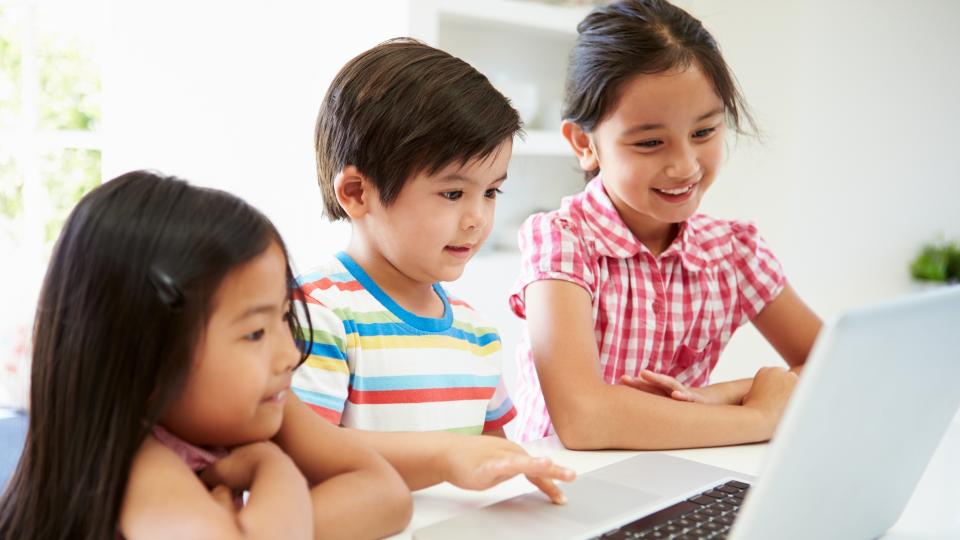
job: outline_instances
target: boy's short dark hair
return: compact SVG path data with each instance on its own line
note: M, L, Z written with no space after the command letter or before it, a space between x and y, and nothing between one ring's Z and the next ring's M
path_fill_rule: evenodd
M394 202L406 180L425 170L432 174L454 162L488 157L504 140L521 131L520 118L507 99L491 85L487 78L461 59L412 39L398 38L381 44L350 60L335 77L320 107L315 132L318 181L323 195L326 215L332 220L348 218L336 199L333 183L335 177L346 165L353 165L376 185L382 204Z

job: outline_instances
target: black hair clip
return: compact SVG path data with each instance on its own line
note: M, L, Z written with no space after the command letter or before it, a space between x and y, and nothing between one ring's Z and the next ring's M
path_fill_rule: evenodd
M180 312L184 303L184 295L176 281L168 274L156 266L151 266L149 278L157 293L159 300L174 312Z

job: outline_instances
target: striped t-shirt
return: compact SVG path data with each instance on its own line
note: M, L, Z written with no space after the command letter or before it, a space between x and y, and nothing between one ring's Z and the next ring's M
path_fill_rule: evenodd
M444 316L436 319L417 316L398 305L345 253L338 253L335 259L298 278L298 283L305 294L313 326L313 342L308 359L294 372L293 391L316 412L334 423L353 428L381 431L448 431L473 434L499 429L513 418L516 412L505 390L501 375L500 339L495 329L482 323L474 310L464 302L450 297L438 283L433 288L444 303Z

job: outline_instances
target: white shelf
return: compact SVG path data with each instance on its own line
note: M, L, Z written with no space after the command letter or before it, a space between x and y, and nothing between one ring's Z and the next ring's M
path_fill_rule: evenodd
M527 130L523 139L519 137L515 138L513 152L514 156L568 156L572 157L573 153L567 142L560 133L559 129L553 130Z
M535 30L558 34L574 38L577 34L577 25L594 6L557 6L531 1L505 0L440 0L438 8L440 14L453 17L485 22L491 24L518 27L524 29Z

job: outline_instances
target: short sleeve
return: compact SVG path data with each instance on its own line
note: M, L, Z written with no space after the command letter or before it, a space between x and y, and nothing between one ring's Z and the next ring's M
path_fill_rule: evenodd
M510 399L504 383L503 377L501 376L496 387L494 394L488 403L485 419L483 427L483 432L488 432L500 429L512 420L516 415L516 410L511 399Z
M552 213L534 215L527 219L519 231L519 244L521 252L521 272L512 292L509 300L512 311L520 318L525 318L525 289L531 283L542 280L564 280L580 286L593 295L594 276L579 226L574 221Z
M737 286L739 313L739 320L741 324L751 320L769 303L777 297L783 289L786 281L781 265L754 225L746 222L731 222L733 237L733 264L737 279Z
M313 410L334 424L340 424L349 389L350 371L347 359L347 337L343 320L336 315L334 311L310 298L305 308L309 311L312 327L311 340L305 335L297 336L300 343L309 343L309 353L305 361L294 372L292 384L293 392ZM304 327L303 333L311 331Z

